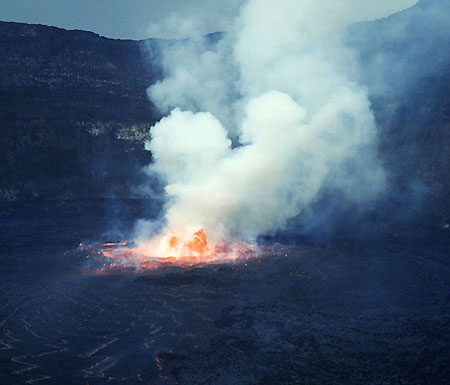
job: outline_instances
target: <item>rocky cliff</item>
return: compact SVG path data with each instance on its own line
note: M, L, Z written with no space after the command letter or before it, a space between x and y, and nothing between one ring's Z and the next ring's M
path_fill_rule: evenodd
M362 75L361 81L368 86L369 94L379 127L380 152L389 175L390 187L389 197L397 207L401 207L401 212L411 214L415 211L425 213L423 220L427 217L444 226L449 221L450 211L450 20L450 0L422 0L413 7L384 19L352 26L349 32L349 42L360 52Z
M148 137L149 127L158 119L146 97L146 88L160 76L143 42L112 40L85 31L69 31L44 26L0 22L0 106L1 135L0 146L0 199L10 200L34 197L54 197L122 195L133 194L129 187L137 179L137 169L150 161L150 154L144 150L143 142ZM148 40L146 47L151 46L152 42Z

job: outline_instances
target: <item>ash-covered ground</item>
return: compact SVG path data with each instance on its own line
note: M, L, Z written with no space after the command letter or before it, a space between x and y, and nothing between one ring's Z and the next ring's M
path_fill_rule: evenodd
M0 384L34 383L51 384L307 384L448 384L450 376L450 230L412 228L395 234L391 232L364 240L335 239L324 242L293 242L291 246L277 246L277 254L251 260L247 264L215 265L199 268L169 267L143 273L97 274L85 272L86 260L75 249L81 241L108 241L132 228L135 218L155 209L140 201L119 202L106 200L60 201L55 200L20 204L3 204L0 208L0 272Z

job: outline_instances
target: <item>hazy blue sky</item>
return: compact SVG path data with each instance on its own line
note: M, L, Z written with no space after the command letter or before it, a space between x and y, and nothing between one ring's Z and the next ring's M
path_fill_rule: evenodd
M181 37L185 35L198 34L219 30L224 28L243 0L0 0L0 20L42 24L56 26L68 29L79 29L92 31L108 37L139 39L155 36L164 37Z

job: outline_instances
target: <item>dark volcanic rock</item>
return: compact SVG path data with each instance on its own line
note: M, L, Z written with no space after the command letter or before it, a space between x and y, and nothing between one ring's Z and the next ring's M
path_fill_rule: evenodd
M10 200L27 197L82 196L129 195L128 183L136 182L137 169L150 161L150 154L144 151L143 141L148 138L149 127L158 119L146 97L146 88L156 80L160 75L147 48L157 44L150 41L144 42L112 40L88 32L63 30L44 26L0 22L0 118L2 126L0 145L0 199Z
M391 198L408 213L422 205L423 211L418 212L434 218L435 222L449 223L450 213L450 20L450 0L422 0L411 8L387 18L368 23L362 23L352 26L349 32L349 43L358 49L361 58L362 82L368 85L369 94L380 129L380 152L390 177Z

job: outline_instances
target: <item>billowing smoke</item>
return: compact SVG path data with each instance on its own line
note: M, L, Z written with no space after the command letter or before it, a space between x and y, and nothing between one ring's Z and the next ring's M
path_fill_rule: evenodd
M413 0L379 1L341 0L249 0L242 8L231 29L223 34L167 44L162 60L165 79L149 88L148 94L154 104L167 115L151 129L152 139L146 145L155 158L148 171L158 173L166 182L167 203L165 212L166 232L173 234L191 234L202 227L212 239L236 237L245 238L282 229L291 218L300 216L325 194L336 193L359 208L365 207L385 189L385 176L377 156L377 130L365 87L355 81L358 73L356 54L342 43L346 27L355 22L384 16L414 4Z

